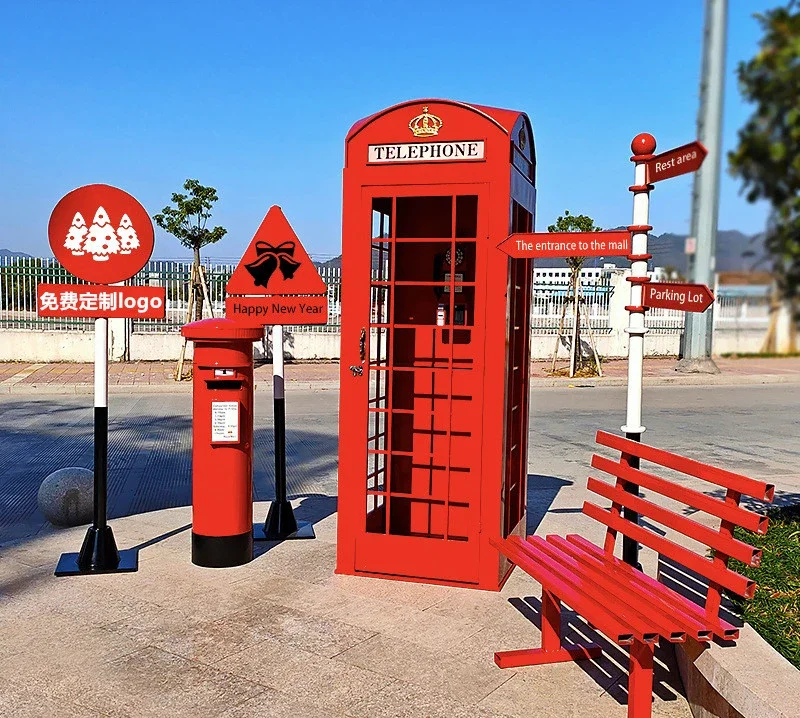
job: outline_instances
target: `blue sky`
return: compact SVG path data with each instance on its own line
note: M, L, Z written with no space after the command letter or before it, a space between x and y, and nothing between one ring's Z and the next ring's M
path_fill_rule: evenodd
M310 253L332 256L340 251L341 175L344 136L353 121L396 102L419 97L443 97L527 111L532 119L538 155L537 229L542 230L565 209L590 215L603 227L629 223L631 214L629 142L637 132L651 131L662 151L695 138L703 11L703 0L582 0L379 2L176 1L127 3L0 0L0 247L49 255L45 227L54 204L70 189L93 182L111 183L132 193L154 215L189 176L216 187L220 197L214 217L229 233L208 255L228 258L240 256L270 205L279 203ZM750 110L739 98L734 72L739 61L753 56L761 32L752 14L778 4L776 0L731 0L723 148L730 149ZM651 219L655 232L688 232L691 180L687 177L662 182L652 196ZM739 184L724 174L719 228L756 232L763 229L767 208L748 204L739 194ZM176 240L158 231L154 257L185 256Z

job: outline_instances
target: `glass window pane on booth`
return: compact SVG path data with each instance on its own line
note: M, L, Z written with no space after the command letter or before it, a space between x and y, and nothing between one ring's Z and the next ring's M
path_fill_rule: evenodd
M396 239L431 238L451 238L453 234L453 198L449 196L424 196L420 197L396 197Z
M477 238L478 213L478 199L477 195L465 195L456 197L456 225L455 238Z
M391 219L392 199L387 196L382 198L374 198L372 201L372 239L382 239L391 237Z

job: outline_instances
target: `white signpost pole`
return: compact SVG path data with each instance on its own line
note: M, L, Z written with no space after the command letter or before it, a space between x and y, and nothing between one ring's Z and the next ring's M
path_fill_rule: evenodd
M108 411L108 318L95 318L94 397L94 451L93 472L94 476L93 523L88 529L79 553L64 553L60 559L54 575L64 576L94 573L127 572L136 571L138 567L138 553L134 550L118 551L112 529L107 519Z
M645 428L642 424L642 399L644 336L647 332L644 319L646 310L643 304L643 285L649 282L648 272L648 233L652 228L649 224L649 194L652 188L647 182L647 160L652 158L656 148L656 142L652 135L643 133L636 136L631 144L634 166L634 184L629 188L633 195L633 212L632 225L628 228L631 232L631 276L627 277L631 285L630 304L625 308L629 311L628 342L628 363L626 423L620 428L630 440L640 441ZM638 565L638 542L623 536L623 560L632 565ZM638 513L625 508L625 517L633 521L638 521ZM628 462L638 469L638 457L629 457ZM638 486L627 484L627 490L638 495Z

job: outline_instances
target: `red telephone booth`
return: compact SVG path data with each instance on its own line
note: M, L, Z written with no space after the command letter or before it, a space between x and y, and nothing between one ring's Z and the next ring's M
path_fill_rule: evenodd
M495 246L512 232L532 232L535 208L535 154L530 119L523 113L444 100L417 100L394 106L356 123L347 135L344 177L342 319L337 572L498 590L512 567L489 543L490 539L525 532L528 416L529 322L532 264L529 260L512 260Z

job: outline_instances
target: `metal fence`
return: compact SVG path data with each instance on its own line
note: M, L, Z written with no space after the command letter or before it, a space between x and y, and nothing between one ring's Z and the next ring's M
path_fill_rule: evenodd
M43 282L83 284L61 267L54 259L1 256L0 261L0 328L15 329L78 330L91 331L92 319L39 318L36 312L36 285ZM138 333L155 333L176 332L187 322L191 272L191 263L184 260L153 260L128 283L136 285L164 286L166 290L166 319L132 319L132 331ZM534 269L534 279L531 314L532 334L555 335L568 297L569 269L538 269ZM767 327L769 310L767 288L728 291L724 289L717 294L714 322L719 327ZM611 332L610 308L614 287L613 277L620 271L613 267L582 269L580 277L583 299L593 332L602 334ZM340 327L341 307L341 268L325 266L318 269L328 288L329 308L328 324L319 326L287 327L289 331L337 333ZM207 260L203 262L211 306L215 316L224 315L225 286L237 262ZM683 328L684 312L655 309L646 314L646 324L654 334L678 334ZM573 320L572 312L567 311L564 320L565 331L569 331ZM658 273L653 278L662 279Z
M574 323L574 313L567 304L570 279L570 269L534 269L534 279L531 309L531 332L536 335L555 335L563 320L563 331L568 332ZM612 294L612 270L602 269L582 269L580 275L580 282L583 301L592 331L599 334L611 332L609 307Z

